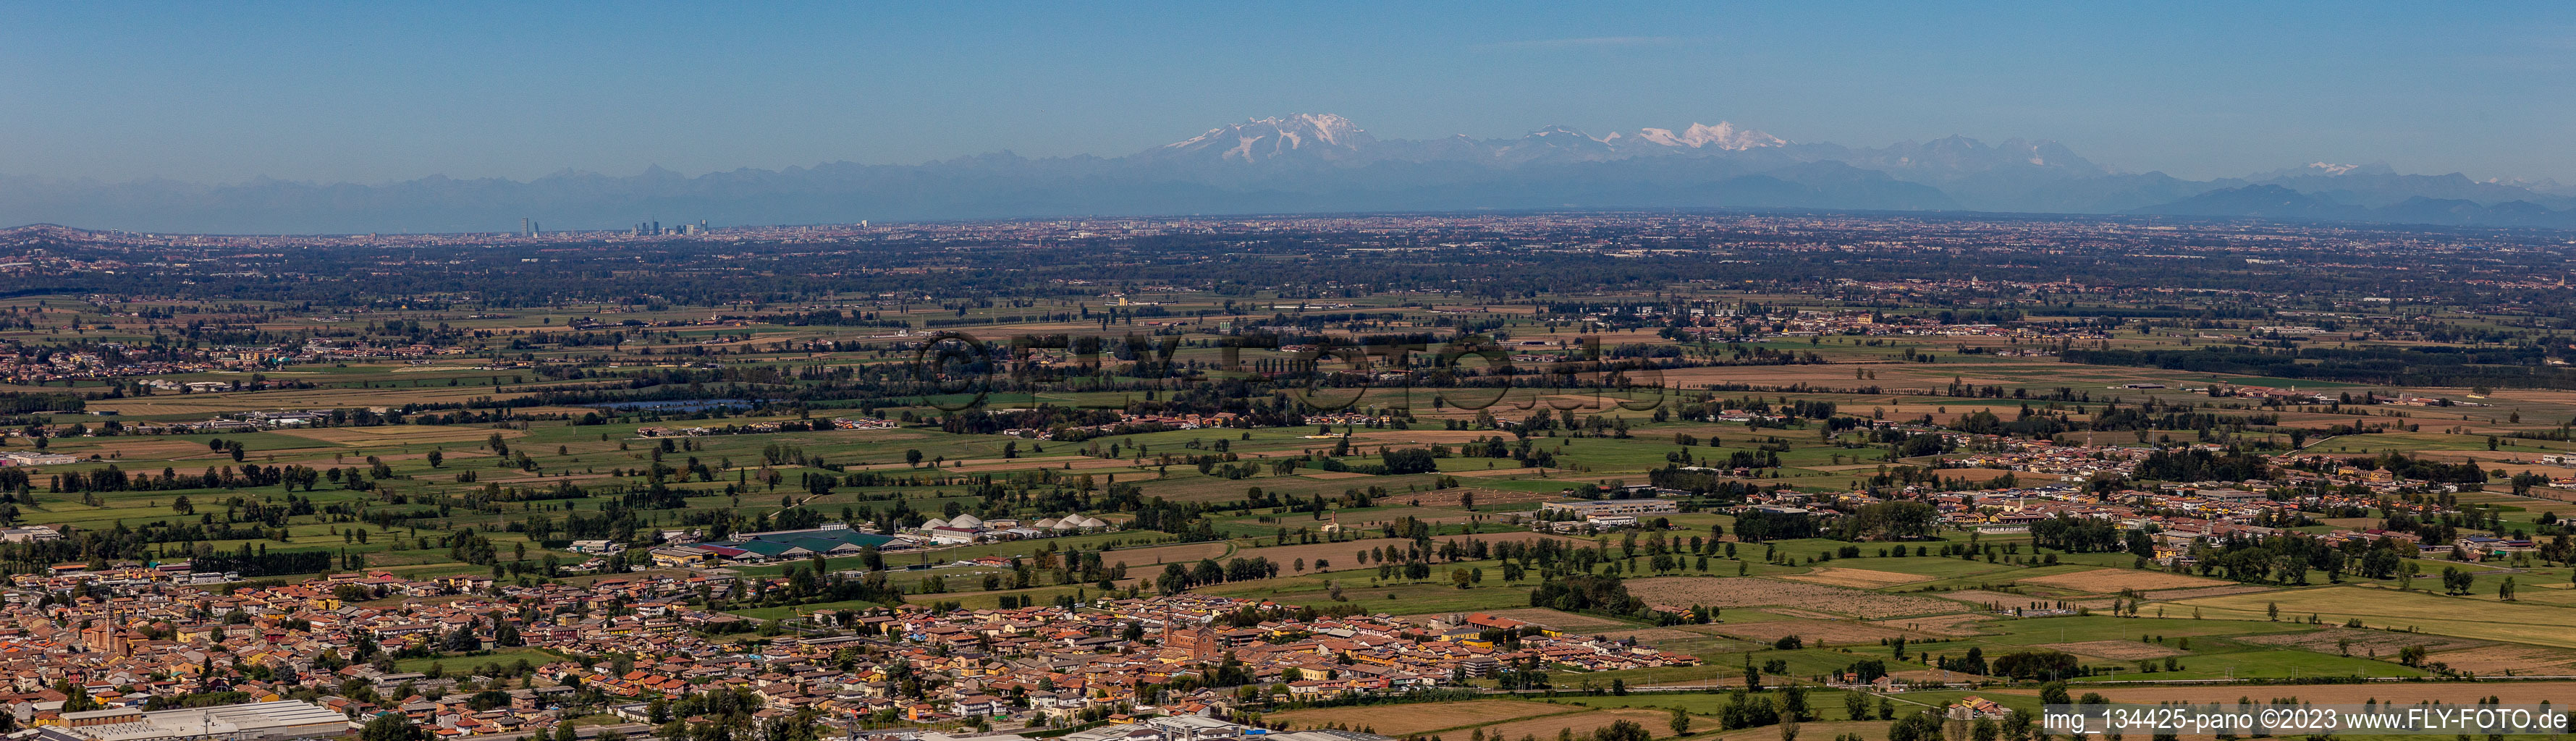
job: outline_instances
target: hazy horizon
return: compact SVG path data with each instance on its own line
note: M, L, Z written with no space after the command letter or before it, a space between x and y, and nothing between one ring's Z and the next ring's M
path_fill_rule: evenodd
M12 6L0 58L16 72L0 121L17 143L0 175L94 181L392 183L432 176L525 181L568 170L626 176L657 166L686 175L843 162L906 165L1009 150L1025 156L1124 155L1248 118L1297 112L1343 114L1381 139L1510 138L1553 124L1597 134L1727 121L1796 141L1871 147L1945 137L2052 139L2107 167L2200 180L2320 163L2387 163L2400 172L2576 182L2576 150L2561 141L2576 98L2576 10L2554 5L2283 4L2173 8L1989 6L1972 10L1867 4L1792 7L1305 4L1279 7L978 5L959 8L805 5L710 9L681 5L212 6L107 3Z

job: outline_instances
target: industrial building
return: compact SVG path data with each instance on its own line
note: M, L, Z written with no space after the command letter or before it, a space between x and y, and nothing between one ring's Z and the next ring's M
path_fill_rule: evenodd
M62 713L60 725L41 726L41 737L49 741L257 741L335 736L348 733L356 726L340 712L302 701L277 701L155 711L126 708Z
M1587 518L1617 515L1628 516L1677 513L1678 509L1674 501L1658 499L1623 499L1619 500L1585 500L1549 502L1543 504L1543 509L1552 512L1564 512Z

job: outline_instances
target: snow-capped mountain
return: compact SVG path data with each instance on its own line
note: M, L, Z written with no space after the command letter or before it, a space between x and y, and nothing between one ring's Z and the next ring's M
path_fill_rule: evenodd
M2489 178L2477 182L2526 189L2538 193L2562 196L2576 196L2576 187L2561 183L2553 178Z
M1605 137L1594 137L1580 131L1562 126L1549 126L1510 140L1491 140L1479 143L1472 154L1489 163L1518 165L1539 161L1569 162L1606 160L1626 156L1617 145L1617 133Z
M1362 162L1439 162L1457 160L1495 165L1523 165L1527 162L1595 162L1652 154L1711 154L1788 146L1788 140L1719 120L1716 126L1694 122L1681 131L1649 129L1597 136L1561 126L1547 126L1514 139L1474 139L1465 135L1414 143L1406 139L1377 139L1348 118L1328 113L1290 113L1286 116L1250 118L1132 155L1153 162L1204 162L1208 165L1260 165L1264 162L1338 162L1342 165L1358 165Z
M1788 146L1788 140L1723 121L1715 125L1694 123L1679 131L1655 127L1597 137L1565 126L1547 126L1514 139L1479 140L1461 135L1445 140L1378 140L1341 115L1300 113L1249 119L1209 130L1197 136L1138 153L1135 157L1160 163L1193 162L1242 166L1286 161L1338 163L1468 161L1483 164L1519 165L1535 162L1600 161L1647 155L1727 153Z
M2244 180L2252 182L2266 182L2291 178L2394 175L2398 174L2389 164L2382 162L2363 164L2343 164L2315 161L2305 165L2246 176Z
M1630 144L1641 143L1690 149L1709 147L1726 151L1740 151L1765 147L1778 147L1788 145L1788 141L1757 130L1736 128L1731 122L1721 121L1713 126L1694 123L1681 132L1676 133L1668 129L1646 128L1627 138Z
M2310 163L2304 169L2312 171L2316 174L2331 175L2342 175L2349 174L2363 167L2362 165L2336 164L2319 161Z
M2307 165L2239 178L2213 181L2215 186L2276 185L2338 205L2377 208L2396 206L2420 198L2494 205L2523 200L2564 209L2573 204L2566 194L2532 186L2473 180L2458 172L2440 175L2402 174L2385 162L2355 165L2314 162Z
M1211 129L1197 137L1163 146L1145 153L1152 156L1212 155L1219 160L1251 164L1303 153L1330 159L1351 157L1376 140L1344 117L1332 114L1292 114L1247 120L1243 122Z
M570 229L622 226L647 213L679 213L720 223L777 223L1133 214L1599 208L1762 208L2160 214L2177 216L2343 219L2416 223L2576 228L2576 194L2552 182L2475 181L2461 175L2405 175L2384 164L2345 165L2322 162L2239 178L2192 182L2156 172L2115 172L2049 140L2008 139L1994 145L1961 136L1867 148L1794 141L1726 122L1595 135L1554 125L1511 138L1379 139L1341 115L1303 113L1251 118L1129 155L1031 159L1003 151L914 165L831 163L774 170L739 169L691 177L655 167L629 177L567 172L527 181L433 177L389 184L311 183L259 179L233 184L71 182L0 175L0 224L41 222L161 231L255 233L502 230L531 214Z

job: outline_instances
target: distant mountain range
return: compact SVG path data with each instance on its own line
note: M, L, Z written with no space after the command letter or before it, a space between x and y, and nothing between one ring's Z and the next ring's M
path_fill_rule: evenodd
M1380 140L1339 115L1301 114L1248 120L1122 157L1025 158L1006 151L914 165L826 164L777 170L740 169L691 177L656 167L628 178L570 171L526 181L434 177L377 185L259 179L222 186L159 180L112 183L0 176L0 223L45 222L147 231L223 233L507 232L528 216L550 229L620 228L639 221L777 224L1018 217L1587 208L1731 208L2137 214L2498 226L2576 227L2576 189L2553 182L2477 181L2461 175L2403 175L2384 165L2312 165L2237 178L2201 181L2107 169L2052 141L2014 139L1991 145L1960 136L1870 148L1793 141L1727 123L1594 135L1555 125L1511 139Z

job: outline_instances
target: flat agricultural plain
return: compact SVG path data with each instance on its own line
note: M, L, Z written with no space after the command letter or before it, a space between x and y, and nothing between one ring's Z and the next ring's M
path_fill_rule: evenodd
M1218 541L1152 546L1114 550L1101 554L1105 564L1125 564L1130 570L1130 576L1154 577L1151 567L1172 563L1191 564L1203 559L1222 559L1234 550L1231 543Z
M1926 576L1893 572L1833 567L1819 567L1806 574L1787 575L1780 578L1832 586L1866 589L1873 589L1931 580Z
M2113 599L2100 597L2075 599L1984 590L1955 590L1941 593L1946 598L1970 603L1982 607L1992 607L2001 612L2009 612L2017 608L2026 609L2046 609L2062 604L2072 607L2100 609L2109 607Z
M2315 614L2323 624L2340 624L2350 619L2359 619L2365 627L2419 631L2428 634L2576 648L2576 631L2568 630L2568 608L2501 602L2412 591L2350 585L2202 598L2175 603L2196 609L2209 617L2266 620L2274 605L2286 620Z
M2426 700L2450 703L2472 703L2492 695L2508 705L2547 702L2563 706L2570 697L2576 697L2576 682L2556 681L2480 683L2385 683L2306 685L2231 685L2207 687L2131 687L2109 686L2085 690L2102 694L2114 703L2207 702L2218 701L2232 704L2237 697L2254 698L2256 702L2266 702L2274 698L2294 698L2306 704L2363 704L2370 701L2409 703ZM1994 689L1999 694L2037 694L2038 689Z
M2098 593L2115 593L2126 588L2140 591L2223 586L2234 584L2226 581L2153 570L2104 568L2094 570L2024 579L2018 583Z
M1787 636L1798 636L1806 644L1850 645L1872 643L1892 638L1921 638L1918 634L1879 623L1835 620L1789 619L1717 625L1715 633L1765 643L1775 642Z
M1899 618L1875 621L1877 625L1949 637L1964 637L1984 634L1979 624L1998 618L1982 613L1956 613L1958 614Z
M496 434L506 439L515 439L525 435L520 431L449 427L397 426L356 427L278 430L277 434L342 445L357 446L398 443L479 444Z
M1360 706L1293 710L1267 715L1264 719L1282 724L1281 728L1298 729L1336 727L1346 729L1374 728L1375 733L1400 736L1499 723L1519 719L1578 711L1582 708L1512 700L1479 700L1474 701L1413 704L1395 708L1380 706Z
M2081 656L2118 661L2131 661L2182 655L2186 652L2160 645L2131 640L2100 640L2095 641L2049 644L2039 644L2045 647Z
M2450 287L2576 267L2553 236L2510 249L2506 264L2426 259L2418 271L2343 265L2327 252L2292 269L2234 263L2214 273L2160 257L2153 270L2085 274L2098 242L2133 238L2015 222L2000 239L2075 239L2077 250L1970 259L2104 290L2063 290L1950 277L1960 259L1863 248L1911 225L1874 225L1820 242L1851 246L1878 273L1924 280L1812 290L1758 280L1833 270L1803 247L1783 252L1712 231L1751 281L1599 281L1597 257L1464 246L1530 237L1572 249L1628 227L1490 232L1464 226L1456 246L1409 254L1461 279L1545 285L1544 295L1474 297L1374 288L1309 308L1318 271L1377 284L1381 256L1296 255L1294 244L1347 242L1340 230L1243 248L1234 237L1188 237L1105 271L1154 309L1089 321L1109 287L1097 267L942 237L935 258L908 249L727 254L719 263L670 252L673 272L634 269L633 245L561 245L539 264L475 262L507 250L452 250L463 291L422 309L415 295L375 295L386 269L374 258L295 248L312 306L210 300L229 279L179 264L262 270L260 257L154 246L188 259L122 276L136 293L199 297L149 302L19 292L0 299L0 346L75 357L102 342L181 354L239 343L297 356L310 338L347 338L333 347L428 345L438 358L0 383L0 393L86 397L0 426L0 449L71 457L35 467L0 510L14 524L61 526L108 561L169 562L201 549L328 552L327 573L384 569L404 578L493 572L510 580L603 579L555 572L595 555L569 552L570 537L633 533L625 561L648 560L661 532L724 523L730 534L821 521L909 528L932 514L1029 521L1077 511L1118 523L1118 531L880 553L902 566L1098 549L1129 576L1120 585L1155 591L1165 565L1257 557L1279 564L1278 576L1186 587L1187 591L1359 613L1442 616L1479 611L1699 657L1701 664L1598 673L1549 670L1568 695L1586 685L1723 682L1779 658L1799 681L1885 658L1895 676L1940 680L1922 661L1980 647L1989 660L2034 646L2073 652L2136 682L2127 662L2157 660L2149 681L2432 674L2392 658L2421 647L2429 661L2482 676L2576 674L2576 565L2540 554L2502 553L2481 563L2412 558L2424 571L2407 591L2348 571L2280 582L2276 569L2242 582L2135 568L2129 553L2044 548L2028 532L1944 526L1915 541L1746 540L1737 508L1749 490L1900 497L1926 477L1968 483L1980 506L2032 508L2000 467L2032 462L1995 451L2073 453L2094 461L2198 442L2281 457L2302 436L2307 454L2386 461L2391 456L2476 463L2485 480L2438 502L2480 509L2460 535L2523 534L2545 543L2568 530L2576 489L2513 485L2510 474L2576 475L2576 466L2539 463L2575 451L2576 390L2489 389L2354 380L2329 366L2261 366L2288 378L2158 368L2111 351L2268 350L2257 326L2309 322L2318 304L2359 305L2434 280ZM1295 365L1239 375L1218 369L1225 343L1246 335L1221 323L1309 327L1322 334L1507 335L1526 372L1506 385L1424 382L1371 386L1364 403L1378 415L1266 415L1221 427L1125 426L1001 434L950 402L1002 408L1205 414L1307 395ZM1096 337L1113 344L1118 316L1155 319L1154 335L1178 340L1176 367L1113 362L970 399L895 383L928 319L995 339L1020 333ZM1658 572L1647 559L1584 560L1653 605L1725 608L1717 623L1659 626L1657 616L1578 614L1530 607L1530 591L1573 564L1535 558L1523 579L1501 579L1502 563L1434 554L1420 577L1361 552L1416 544L1554 541L1583 550L1659 538L1714 545ZM2554 348L2565 341L2544 320L2571 304L2543 285L2408 305L2402 318L2347 317L2321 343L2447 366L2470 345ZM1471 727L1509 741L1635 720L1665 738L1663 709L1497 700L1280 710L1294 727L1330 725L1466 739ZM1538 535L1517 520L1573 486L1673 482L1669 467L1719 470L1698 495L1665 491L1671 514L1654 530ZM989 565L889 574L889 584L975 609L1098 594L1098 577L1033 572L1032 587L1002 589ZM470 305L503 267L582 276L583 294L662 297L642 304ZM1593 390L1549 367L1580 356L1579 342L1648 352L1663 387ZM872 605L791 588L691 601L691 606L760 620ZM2506 695L2524 686L2181 687L2180 696ZM1663 311L1603 322L1598 306L1738 308L1740 343L1679 340ZM334 470L317 485L226 483L198 489L158 476L253 466ZM175 432L238 411L341 410L332 423L311 428ZM2306 509L2308 536L2391 527L2373 501ZM754 302L672 306L671 275L777 275L778 280L708 281L678 293L714 299L731 287ZM1379 450L1441 446L1430 471L1381 475ZM2233 396L2227 386L2321 389L2353 403ZM1947 311L2014 335L1914 334ZM58 485L74 473L152 471L153 486ZM1977 442L1901 456L1886 432ZM1707 715L1725 695L1630 694ZM2244 270L2327 278L2268 295ZM1807 727L1804 739L1883 735L1886 723ZM70 554L0 545L20 574ZM2143 407L2206 419L2200 430L2111 413ZM832 307L882 326L777 322ZM2531 380L2576 389L2576 371L2530 359ZM1805 407L1791 417L1719 423L1708 412ZM2442 596L2434 575L2448 567L2474 572L2467 596ZM138 394L151 381L220 382L226 391ZM734 565L746 579L784 577L807 562ZM2237 224L2177 244L2251 245ZM819 418L883 418L890 427L814 430ZM2135 618L2105 614L2123 590L2147 596ZM1709 275L1699 256L1636 275ZM490 562L451 541L469 528L494 546ZM1221 270L1242 280L1218 293L1185 287ZM1780 736L1775 727L1716 733L1705 721L1695 738ZM1908 710L1970 692L1902 692ZM1147 517L1149 502L1192 504L1182 519ZM1020 268L968 279L949 272L960 263ZM2398 375L2417 380L2487 376L2425 367ZM2174 286L2245 285L2249 293L2164 292ZM12 276L43 291L49 261ZM963 299L988 294L1045 297L1004 306ZM2089 609L2091 614L2010 614L2014 607ZM1793 635L1824 647L1781 651L1772 642ZM1033 223L991 233L1012 245ZM858 568L857 556L827 559L829 570ZM2001 431L1974 418L2029 420ZM2421 243L2424 232L2391 233L2391 242Z
M2441 651L2428 654L2427 662L2437 662L2454 670L2482 676L2527 675L2560 676L2568 674L2571 665L2576 665L2576 654L2560 649L2501 644L2454 651Z
M2421 647L2433 652L2446 652L2477 648L2491 644L2487 641L2381 630L2330 627L2313 631L2238 636L2234 640L2243 643L2291 648L2326 653L2347 653L2358 656L2393 656L2406 647Z
M2149 591L2142 593L2146 598L2154 600L2181 600L2202 597L2220 596L2271 591L2272 587L2243 584L2228 584L2220 586Z
M1872 619L1962 611L1963 603L1928 597L1882 593L1832 586L1753 577L1659 577L1627 581L1632 593L1648 596L1649 601L1679 606L1702 605L1721 607L1779 606Z
M1558 738L1560 731L1570 731L1578 738L1622 720L1638 723L1651 734L1659 737L1670 735L1669 712L1639 708L1623 708L1540 716L1487 726L1483 729L1488 737L1514 741ZM1714 721L1701 720L1713 726Z

